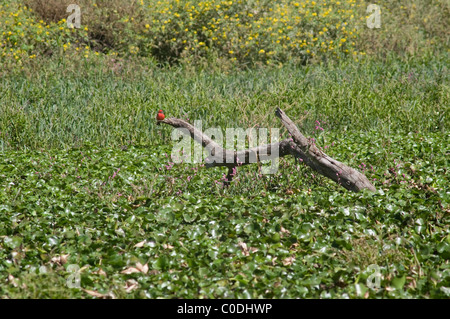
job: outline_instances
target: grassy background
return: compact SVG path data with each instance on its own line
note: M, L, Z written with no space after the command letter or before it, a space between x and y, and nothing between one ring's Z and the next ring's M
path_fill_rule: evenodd
M178 67L170 69L138 69L138 65L127 65L126 61L119 59L99 67L100 59L87 62L78 69L66 68L70 61L62 58L29 77L18 75L4 78L0 85L0 102L3 111L0 120L0 148L5 149L17 149L47 147L65 147L84 141L90 141L103 147L133 143L152 145L170 142L169 128L156 129L154 117L158 109L163 108L167 116L203 120L205 127L279 127L274 115L275 107L281 107L293 118L304 118L303 125L306 132L314 131L315 121L324 122L325 128L332 131L362 131L375 129L383 132L436 131L445 132L448 128L448 101L449 93L447 59L403 62L393 61L388 63L374 62L359 65L345 64L299 68L285 67L280 69L237 71L226 74L218 72L194 71ZM123 68L119 71L114 71L118 64Z
M122 1L79 2L84 12L83 28L74 31L65 27L65 2L64 1L0 1L0 298L262 298L446 298L450 296L449 146L449 9L447 1L401 1L382 4L382 29L369 29L364 26L366 1L326 1L333 9L328 15L324 1L230 1L178 2L136 1L133 6L124 6ZM155 125L155 114L161 107L167 115L192 120L201 119L204 127L281 127L273 115L277 106L285 110L307 136L313 136L328 155L364 172L377 188L377 193L349 193L290 158L281 159L278 174L260 177L257 167L242 167L231 187L223 188L223 168L205 169L202 164L173 165L169 157L172 147L170 127ZM372 273L367 266L377 264L382 274L380 289L369 289L366 280ZM81 289L67 287L70 264L80 266ZM248 38L259 24L261 30L259 44ZM252 10L262 7L267 11L263 20ZM228 40L213 40L223 30L228 34Z

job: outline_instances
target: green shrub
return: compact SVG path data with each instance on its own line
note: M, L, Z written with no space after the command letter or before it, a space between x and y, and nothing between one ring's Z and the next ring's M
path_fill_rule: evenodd
M76 54L88 59L94 54L107 54L116 53L121 56L138 56L155 58L162 64L168 63L201 64L245 67L259 65L277 65L288 62L299 64L333 61L349 56L358 60L366 55L384 58L391 54L403 56L424 55L432 56L440 52L448 52L449 37L448 30L449 8L445 1L434 1L390 2L381 4L381 29L371 29L366 26L366 8L370 1L356 0L337 1L333 0L286 0L270 1L266 0L238 1L211 0L203 1L173 0L164 1L148 0L133 1L119 0L74 1L81 7L81 29L69 29L65 22L70 13L66 12L67 5L74 0L50 1L37 0L9 1L2 0L0 5L0 58L5 69L21 66L37 57L45 57L56 54Z

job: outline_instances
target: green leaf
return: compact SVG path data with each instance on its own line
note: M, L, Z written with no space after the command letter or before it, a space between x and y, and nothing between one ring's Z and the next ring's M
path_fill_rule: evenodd
M405 285L406 277L404 274L403 276L399 277L394 277L391 282L392 286L397 289L399 290L403 289L404 283Z

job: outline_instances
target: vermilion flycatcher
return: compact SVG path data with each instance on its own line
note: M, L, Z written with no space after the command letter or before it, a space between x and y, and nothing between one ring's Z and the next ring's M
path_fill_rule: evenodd
M162 110L159 110L159 111L156 117L157 120L160 121L164 120L165 116Z

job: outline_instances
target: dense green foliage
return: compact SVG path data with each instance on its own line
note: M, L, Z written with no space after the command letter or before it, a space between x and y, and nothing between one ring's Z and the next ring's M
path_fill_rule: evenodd
M305 64L349 59L358 61L368 56L386 57L392 55L408 57L420 55L431 57L449 48L449 6L447 0L432 0L394 1L384 2L380 9L382 29L373 29L366 27L371 12L366 9L373 1L355 0L279 0L275 1L261 0L242 1L208 0L199 1L181 0L141 0L137 1L119 0L12 0L0 0L0 61L6 69L25 68L32 61L61 55L89 60L101 54L116 55L123 57L142 57L161 65L178 63L188 65L218 65L222 68L236 67L243 68L268 65L279 65L284 63ZM70 28L67 22L74 23L67 10L68 4L77 3L80 9L81 24L79 28Z
M207 170L197 165L170 165L165 154L171 150L167 147L137 147L100 149L92 145L60 151L9 152L0 156L1 193L0 218L0 274L13 276L9 283L0 286L0 295L14 297L85 297L83 290L65 286L70 274L65 268L72 263L81 266L81 288L121 297L292 297L363 297L367 291L369 297L448 297L450 281L449 182L447 170L450 136L436 133L385 136L374 131L364 134L329 135L340 140L330 150L330 154L355 166L366 167L366 173L378 189L377 193L350 193L300 167L291 160L283 160L278 175L259 177L254 168L245 168L239 171L238 178L229 189L223 189L216 180L225 172L221 169ZM373 263L379 266L383 277L380 290L367 290L366 278L373 273L366 268ZM148 264L149 273L120 273L138 263ZM133 285L140 288L127 293L125 288ZM47 273L40 274L39 267L47 266ZM60 257L68 254L67 263L61 262Z
M130 143L157 145L170 141L169 130L157 130L153 119L158 109L163 108L168 116L202 120L204 127L279 127L279 122L273 115L276 107L282 107L294 120L304 118L303 125L307 133L313 133L316 119L322 123L327 131L357 131L375 129L385 132L434 131L446 132L449 128L448 113L449 82L448 59L437 61L392 61L387 64L376 62L357 65L351 64L297 68L285 67L281 69L269 70L237 71L226 74L219 72L197 72L182 68L171 69L139 68L139 64L126 65L126 61L120 60L110 63L99 58L88 64L71 65L72 61L66 59L58 60L31 76L15 75L4 77L0 85L0 149L18 149L48 147L67 147L82 141L89 141L103 146L122 145ZM117 64L123 69L117 71Z

